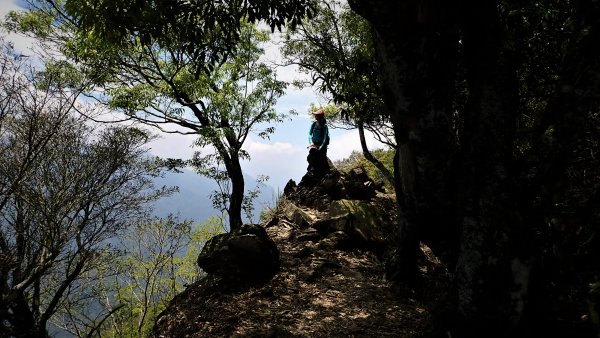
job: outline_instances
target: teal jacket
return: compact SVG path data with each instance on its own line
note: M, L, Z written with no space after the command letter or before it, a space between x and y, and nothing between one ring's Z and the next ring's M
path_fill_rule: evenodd
M329 143L329 133L328 128L326 123L319 125L316 121L312 123L309 131L309 135L308 139L309 143L313 143L318 146L323 146L321 145L327 146Z

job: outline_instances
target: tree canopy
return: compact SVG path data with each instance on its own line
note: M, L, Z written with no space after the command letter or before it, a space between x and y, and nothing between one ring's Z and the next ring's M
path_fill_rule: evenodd
M288 48L291 55L304 55L317 75L314 80L347 107L355 107L378 93L384 108L366 120L391 122L395 140L394 181L399 213L397 249L389 267L391 278L410 283L418 281L419 240L429 243L452 271L455 288L450 320L441 321L444 331L461 337L559 335L558 318L568 318L569 324L578 320L561 308L571 300L578 313L585 312L588 285L597 285L600 178L598 156L600 89L600 60L593 51L600 40L600 6L596 0L566 1L420 1L348 0L351 9L369 22L370 40L336 40L319 16L314 23L314 45L292 42ZM64 54L79 64L84 75L106 86L114 106L156 125L174 122L217 141L217 151L223 159L240 155L226 149L237 149L231 122L225 121L208 106L213 101L229 109L218 94L228 89L220 74L231 71L237 54L243 55L244 20L266 20L273 29L288 21L293 25L306 21L304 15L313 16L313 6L305 1L154 2L146 7L133 2L101 1L102 8L90 8L89 2L38 2L57 6L44 8L49 15L14 17L13 26L50 40L61 41ZM364 38L363 22L349 20L351 31ZM307 54L321 42L331 54ZM56 35L44 27L56 24L65 29ZM237 177L235 165L226 169L231 178ZM364 63L370 59L369 42L377 63ZM233 184L234 195L240 196L240 182ZM341 41L345 41L356 49L338 48ZM161 106L165 115L153 116ZM241 199L232 200L230 205L241 205ZM360 108L354 117L367 115ZM103 20L93 21L99 10ZM309 24L302 32L313 33ZM213 89L208 78L217 80ZM356 61L342 58L357 55ZM361 93L359 84L370 90ZM339 38L357 37L350 33Z
M288 32L282 47L282 53L287 63L297 65L301 71L309 74L310 80L296 81L295 85L300 87L315 86L323 93L329 96L338 109L330 109L327 113L328 119L338 125L352 129L358 128L364 156L378 168L388 183L393 182L393 174L371 154L366 144L365 129L369 131L381 142L391 147L396 146L388 116L382 101L381 85L377 70L379 65L375 57L368 23L352 11L348 6L336 1L326 1L317 6L314 17L296 29Z
M83 274L105 263L102 253L110 249L109 240L122 231L130 220L144 215L148 208L147 204L165 193L165 189L152 189L152 178L160 173L156 162L147 157L143 147L150 139L148 134L138 129L121 127L99 128L75 112L77 93L66 94L62 89L61 78L54 78L45 73L39 73L21 63L23 57L18 57L8 48L4 48L0 57L0 99L1 104L0 127L2 136L0 140L0 264L0 331L8 336L46 336L46 324L52 316L72 300L69 296Z
M257 126L282 121L284 114L276 113L273 107L285 88L286 84L276 79L274 70L258 60L262 52L261 46L269 37L244 19L240 11L245 10L261 17L268 14L251 2L242 8L232 6L238 2L217 4L213 2L183 3L173 7L162 2L147 6L136 6L132 3L106 1L102 8L111 8L117 17L108 15L101 20L90 21L87 16L89 3L74 1L63 3L41 1L31 12L52 20L38 19L33 26L27 24L32 14L13 15L9 26L39 37L62 51L70 63L96 85L89 90L103 89L102 97L93 92L89 94L115 110L122 112L126 118L136 120L166 132L198 134L197 148L214 147L214 152L205 151L193 161L199 172L213 178L230 180L231 188L227 199L221 199L226 206L230 229L234 229L242 223L241 215L245 189L240 161L249 157L242 147L251 132L262 138L268 137L275 129L272 125L256 131ZM293 20L300 13L280 11L269 19L272 23L287 18ZM133 15L136 19L126 20L118 15ZM196 10L205 14L193 17ZM224 170L210 171L224 165Z

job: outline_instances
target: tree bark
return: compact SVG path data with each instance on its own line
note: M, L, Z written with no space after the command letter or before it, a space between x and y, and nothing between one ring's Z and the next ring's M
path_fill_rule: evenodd
M231 180L232 188L230 199L229 211L230 231L235 230L243 224L242 217L242 207L244 195L244 181L243 174L237 153L231 154L231 158L229 166L227 170Z
M519 108L519 86L516 69L503 23L500 19L496 2L469 0L443 2L434 0L406 0L395 2L380 0L348 0L352 9L367 19L372 25L377 57L381 60L385 102L390 112L399 149L395 163L395 180L402 218L400 229L408 235L423 230L437 218L427 219L423 210L442 210L439 216L457 219L460 246L455 268L456 294L456 313L450 331L454 337L494 337L533 336L527 313L535 255L530 220L542 218L529 209L535 198L547 198L550 206L558 181L563 180L582 136L586 118L597 112L599 100L600 60L593 51L600 41L600 6L596 1L586 0L573 3L576 32L570 40L573 44L563 60L562 78L540 129L540 137L549 131L552 135L551 145L540 141L533 149L543 149L548 156L541 156L533 184L530 172L520 172L513 154ZM449 113L447 97L452 97L451 68L459 64L452 57L452 34L447 34L445 28L451 31L453 20L460 28L468 90L468 98L463 117L464 123L458 143L446 132ZM529 196L523 198L522 182L531 183ZM400 248L406 247L413 237L405 236L400 241ZM452 147L442 148L447 144L460 146L454 158ZM453 18L452 9L455 5L459 16ZM535 327L537 335L543 328ZM454 197L455 202L443 202Z
M383 84L383 97L392 122L399 151L395 165L399 173L396 177L396 191L400 212L405 218L398 223L400 236L397 260L400 279L412 280L417 271L416 261L419 239L423 231L433 233L445 221L455 217L449 217L447 180L454 152L450 121L453 94L455 67L452 62L456 57L458 39L454 20L452 2L438 1L408 1L392 2L376 0L350 0L349 4L353 10L364 17L371 23L376 53L381 65L381 77Z
M47 334L45 326L38 325L35 320L34 315L27 302L26 296L24 295L22 291L13 292L12 299L9 306L11 313L7 320L12 331L7 332L8 336L21 337L47 337Z
M245 186L239 155L239 150L241 147L234 134L229 130L225 130L225 135L228 145L227 147L222 140L214 140L213 144L220 156L224 164L231 183L231 193L229 197L229 205L227 210L229 218L229 231L232 232L243 224L242 217L242 208Z
M463 165L461 171L462 195L465 196L464 203L460 251L456 267L457 293L457 319L455 331L460 337L503 337L517 334L525 308L531 270L532 258L525 241L526 236L526 226L522 221L522 206L517 204L518 196L512 151L518 112L518 88L516 68L512 63L510 52L504 48L504 34L494 2L467 0L462 3L461 27L463 32L464 54L469 94L465 115L464 134L461 139Z

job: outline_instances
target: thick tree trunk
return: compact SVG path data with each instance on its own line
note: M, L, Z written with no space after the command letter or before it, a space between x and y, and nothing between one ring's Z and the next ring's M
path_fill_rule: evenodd
M40 325L36 321L33 313L29 306L25 296L22 292L14 292L12 301L9 304L10 313L9 318L3 318L7 321L12 332L6 332L7 336L14 337L48 337L45 326ZM3 336L1 332L0 336Z
M541 331L528 331L527 304L534 257L529 220L541 218L530 213L531 200L524 204L520 183L531 179L531 173L519 173L513 157L515 131L519 105L517 74L504 35L504 27L499 21L496 2L473 0L455 1L417 0L390 1L380 0L349 0L352 9L367 19L373 26L376 51L382 65L385 101L389 109L400 149L395 164L396 188L403 218L400 224L401 230L410 234L431 222L422 211L440 208L443 215L460 220L460 247L456 265L456 319L453 323L452 336L467 337L494 337L535 336ZM579 143L586 117L597 112L599 98L600 60L593 51L600 41L600 6L595 0L574 2L576 34L571 38L574 46L563 60L563 80L549 105L547 123L540 128L540 136L552 132L550 145L541 141L532 149L542 149L548 153L548 158L541 158L537 180L531 187L528 197L554 194L556 182L564 178L573 149ZM464 111L464 127L460 136L459 170L453 170L452 148L440 148L454 140L446 134L447 114L445 97L451 97L450 70L456 62L447 56L452 55L452 34L446 35L445 28L451 31L452 9L456 4L461 15L456 22L461 28L468 87L468 101ZM452 172L456 173L456 187L448 186ZM410 240L411 236L406 236L399 242L402 249ZM457 195L456 202L443 201Z
M227 142L229 143L229 147L226 147L225 144L219 141L213 143L223 162L230 180L231 180L231 192L229 198L229 205L227 210L229 218L229 232L233 231L243 224L242 217L242 206L244 197L245 185L239 155L239 148L242 146L238 144L235 136L231 133L226 133Z
M232 231L239 227L243 224L242 217L242 207L244 195L245 185L243 174L240 163L239 158L236 154L232 154L228 166L226 163L227 171L230 176L232 187L228 212L229 218L230 231Z
M395 183L395 191L398 207L398 246L395 257L392 258L391 266L388 267L388 274L395 280L412 283L417 276L418 272L417 262L419 246L418 230L418 224L416 220L416 201L415 188L416 184L415 169L415 162L414 157L410 148L407 143L401 143L398 148L394 159Z
M525 309L532 259L525 242L526 228L522 221L521 206L517 204L518 198L512 155L518 107L518 87L515 67L511 63L510 54L504 49L503 36L495 3L474 0L462 2L462 25L465 61L469 93L465 116L464 134L461 143L464 161L461 172L462 176L464 204L460 252L456 268L458 320L454 331L461 337L506 337L516 335Z
M403 279L411 279L416 272L416 259L418 252L418 242L422 233L433 233L448 220L455 219L448 216L448 191L446 184L453 154L453 139L450 127L451 107L455 68L452 61L456 58L457 39L452 6L444 1L408 1L394 2L374 0L368 1L350 0L352 9L370 21L373 29L374 45L381 67L381 78L383 82L383 96L392 121L399 152L395 166L400 171L395 183L400 210L399 214L405 216L399 223L400 240L397 261L398 274Z
M232 164L229 173L231 180L231 198L229 201L229 226L232 231L242 225L242 204L244 200L244 177L238 156L232 156Z

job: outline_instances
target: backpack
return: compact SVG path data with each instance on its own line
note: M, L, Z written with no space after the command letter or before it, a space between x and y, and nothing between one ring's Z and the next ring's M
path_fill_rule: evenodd
M324 145L329 145L330 139L330 138L327 125L324 125L326 129L326 136L324 141ZM316 125L316 122L313 122L311 126L310 132L311 136Z

